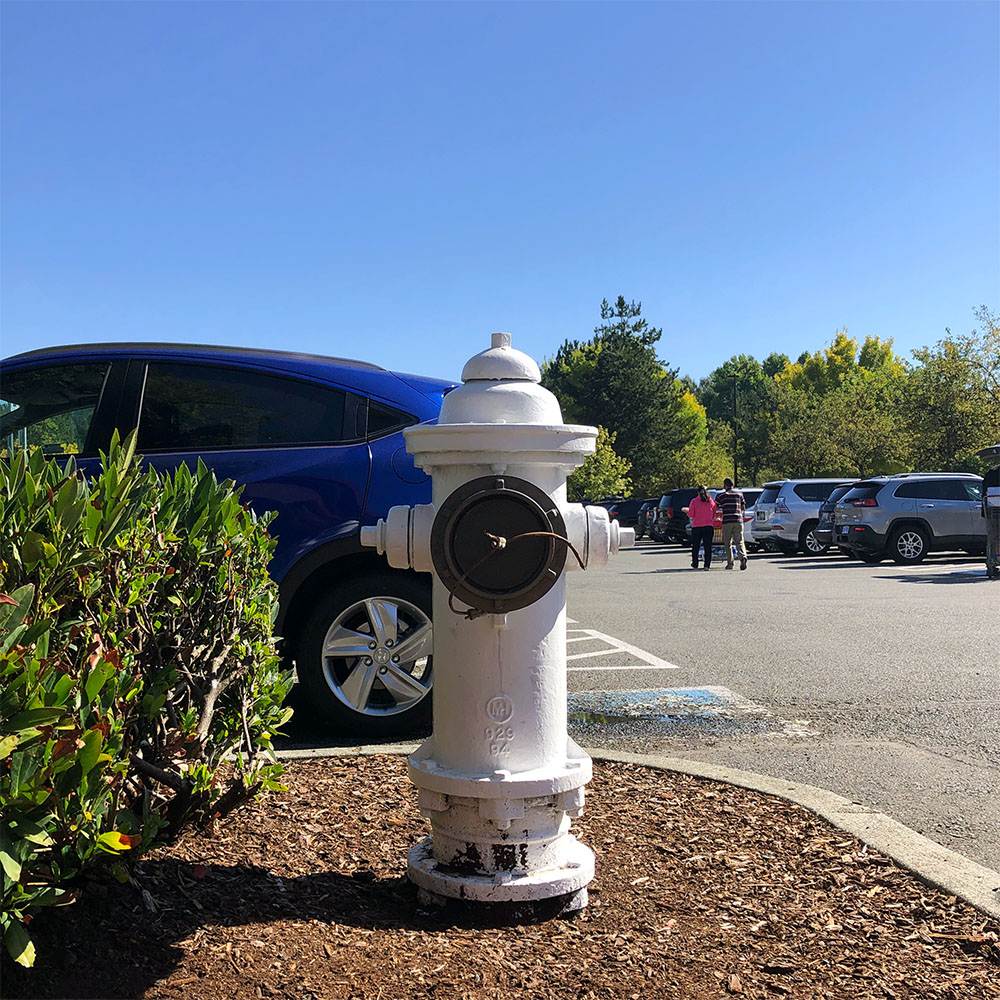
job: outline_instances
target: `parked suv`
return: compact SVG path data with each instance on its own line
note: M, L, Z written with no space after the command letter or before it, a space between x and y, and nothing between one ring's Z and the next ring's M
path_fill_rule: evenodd
M854 485L854 481L838 485L821 505L819 510L818 523L813 533L818 542L828 548L835 543L835 510L836 504L848 491Z
M818 524L820 506L836 486L848 481L845 477L834 478L788 479L764 484L763 491L755 506L755 516L751 530L752 541L763 548L776 549L789 556L798 551L814 555L824 555L830 547L815 537L814 530Z
M657 517L653 537L657 540L685 545L688 540L684 531L689 517L683 510L697 494L697 488L677 488L661 496L657 511Z
M430 480L405 451L402 428L438 417L443 396L455 383L387 371L373 364L311 355L227 347L134 343L73 346L36 351L3 360L0 408L0 447L40 447L47 455L75 454L79 467L91 475L99 469L99 450L107 450L115 428L123 435L138 427L137 450L151 467L166 471L201 459L221 478L244 484L242 496L256 511L276 510L271 529L278 539L270 570L280 589L280 611L276 628L310 700L338 728L376 738L408 730L429 719L432 681L430 575L388 570L383 559L359 544L360 527L375 523L392 505L430 502ZM373 674L369 665L383 650L386 670Z
M621 527L636 527L638 513L645 501L641 498L616 501L608 506L609 520L617 520Z
M640 539L650 532L651 521L655 516L658 501L657 498L652 498L643 502L638 511L636 517L636 538Z
M964 550L974 555L985 552L986 523L982 516L982 479L974 474L932 473L873 478L855 483L836 505L837 543L867 562L876 562L888 555L900 564L919 564L931 550Z

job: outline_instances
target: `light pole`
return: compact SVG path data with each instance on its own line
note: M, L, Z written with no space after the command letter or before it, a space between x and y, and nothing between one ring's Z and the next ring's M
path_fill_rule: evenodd
M733 456L734 470L733 477L734 485L738 485L738 461L737 457L738 447L737 412L737 375L733 373L730 377L732 381L732 416L733 438Z

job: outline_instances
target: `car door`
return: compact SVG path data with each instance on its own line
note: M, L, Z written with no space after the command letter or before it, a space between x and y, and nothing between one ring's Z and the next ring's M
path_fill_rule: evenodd
M366 400L343 387L256 369L219 363L164 360L133 361L128 376L138 390L138 450L153 468L166 472L184 463L194 470L200 457L219 479L232 479L244 486L242 497L258 512L277 511L271 530L279 539L270 569L277 581L305 554L330 541L358 534L369 482L370 454L365 435Z
M935 537L940 540L957 540L970 537L972 533L972 504L965 489L963 480L936 479L918 483L915 492L916 513L930 524Z

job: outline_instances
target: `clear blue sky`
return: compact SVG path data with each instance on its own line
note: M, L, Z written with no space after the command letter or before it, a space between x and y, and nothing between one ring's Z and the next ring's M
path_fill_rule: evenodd
M658 350L664 360L697 380L733 354L818 350L845 324L850 335L892 337L900 354L975 325L973 306L1000 308L1000 11L998 3L624 3L44 2L5 0L2 6L2 245L0 355L61 343L137 339L273 346L369 359L399 370L449 377L499 329L541 361L567 338L589 338L603 297L641 300L645 317L665 331Z

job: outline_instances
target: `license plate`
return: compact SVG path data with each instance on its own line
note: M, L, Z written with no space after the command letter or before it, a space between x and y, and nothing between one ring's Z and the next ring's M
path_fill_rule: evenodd
M843 526L839 529L839 533L841 537L846 537L849 533L849 526Z

